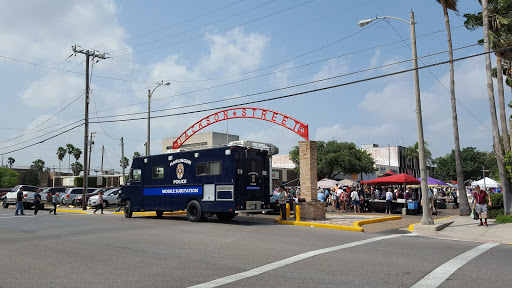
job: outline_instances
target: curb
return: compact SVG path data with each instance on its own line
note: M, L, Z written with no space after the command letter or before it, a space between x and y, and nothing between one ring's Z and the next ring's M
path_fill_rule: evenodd
M435 231L439 231L443 229L453 223L455 221L451 221L451 222L444 223L436 225L427 225L430 226L435 227ZM419 224L421 223L416 223L409 225L409 226L408 230L412 232L414 231L414 226ZM455 216L447 216L449 217L439 218L441 219L437 219L433 222L437 221L447 219Z
M393 220L397 220L403 218L400 216L392 216L388 217L382 217L373 219L363 220L357 221L352 224L354 226L348 226L329 224L324 224L318 223L290 221L284 220L278 220L280 219L275 217L274 222L279 224L290 225L301 226L321 228L341 230L351 231L358 232L364 232L364 229L360 225L380 222Z
M60 212L74 213L83 214L91 214L85 211L72 210L68 209L58 209L55 211Z

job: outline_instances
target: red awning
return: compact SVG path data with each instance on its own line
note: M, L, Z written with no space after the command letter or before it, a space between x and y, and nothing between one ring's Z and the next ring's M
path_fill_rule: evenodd
M409 184L407 185L416 184L420 184L420 181L419 181L415 178L409 175L402 173L403 174L399 174L385 177L381 177L373 180L367 181L361 181L361 184L378 185L383 185L402 184Z

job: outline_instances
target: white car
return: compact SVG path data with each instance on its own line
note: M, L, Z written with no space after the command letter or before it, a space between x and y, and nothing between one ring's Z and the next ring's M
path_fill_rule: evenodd
M17 193L21 187L23 189L23 206L25 209L29 208L33 206L33 201L35 192L40 190L37 186L23 185L18 185L11 189L11 191L6 194L3 200L2 204L4 208L8 208L10 204L11 205L16 205ZM47 201L47 193L40 192L41 200L41 205L43 208Z
M115 205L117 202L117 195L120 191L120 189L119 188L115 188L104 192L103 199L103 207L105 208L109 206L110 205ZM95 195L95 196L90 197L88 201L88 206L93 207L97 206L99 203L99 195Z

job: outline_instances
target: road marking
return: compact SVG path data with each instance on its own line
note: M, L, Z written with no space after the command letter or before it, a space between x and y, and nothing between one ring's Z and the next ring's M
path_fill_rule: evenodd
M395 235L391 235L378 237L354 242L307 252L294 256L272 263L255 268L247 271L217 279L212 281L207 282L189 287L190 288L210 288L219 286L223 285L247 278L255 276L280 267L322 254L334 251L343 249L378 241L398 237L402 235L397 234Z
M437 287L441 284L452 274L458 269L474 258L478 256L488 250L500 244L498 243L487 243L476 247L454 258L442 265L437 268L422 279L410 288L427 288Z
M33 215L10 215L8 216L0 215L0 219L14 218L33 217Z

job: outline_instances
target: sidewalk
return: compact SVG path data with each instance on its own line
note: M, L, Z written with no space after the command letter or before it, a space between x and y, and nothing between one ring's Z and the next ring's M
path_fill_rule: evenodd
M468 216L459 216L457 215L434 221L434 227L429 227L426 229L419 224L411 225L413 233L429 237L438 238L482 242L491 242L507 244L512 244L512 223L500 224L496 224L494 219L488 219L489 227L482 226L478 226L479 222L478 220L474 220ZM440 227L437 231L435 227Z

